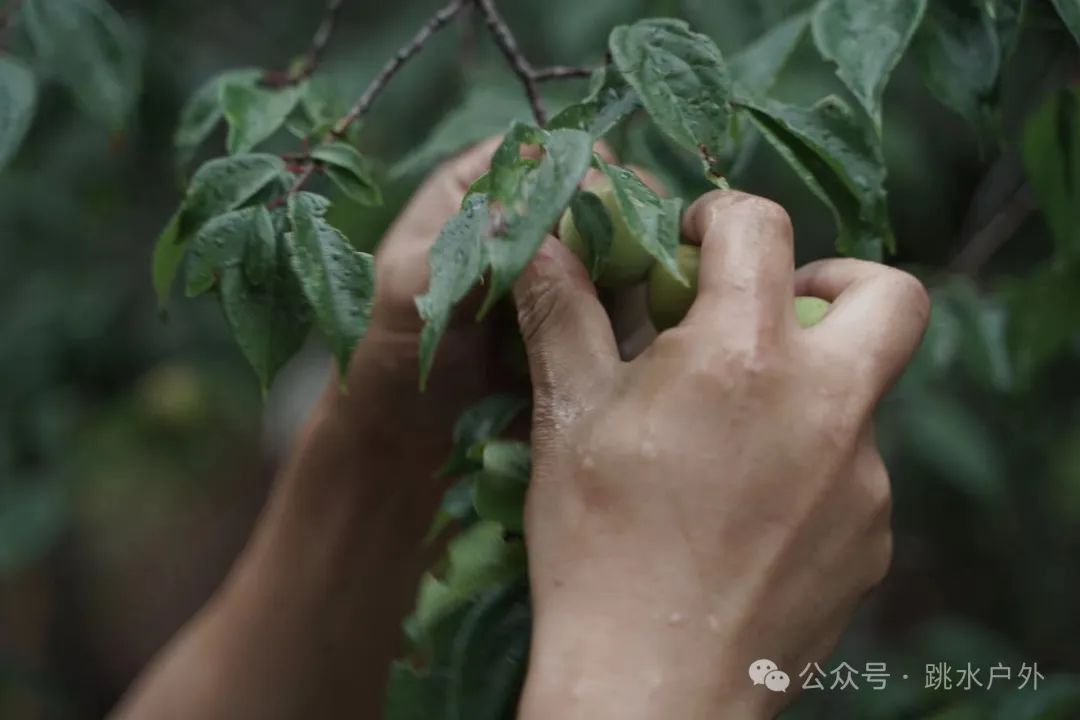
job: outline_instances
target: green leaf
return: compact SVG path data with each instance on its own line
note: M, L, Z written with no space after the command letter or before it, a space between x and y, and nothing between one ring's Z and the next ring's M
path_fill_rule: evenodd
M1016 691L1003 696L995 709L993 720L1067 720L1080 716L1080 676L1069 674L1050 675L1039 683L1037 692L1032 687L1030 692Z
M814 40L822 56L836 64L838 76L849 88L872 119L879 132L882 124L882 98L891 73L899 62L921 21L927 5L927 0L821 0L814 14L812 24Z
M244 251L243 265L246 277L253 285L262 285L272 277L276 266L276 260L278 237L284 233L287 220L285 209L278 206L272 213L261 204L255 208L254 224Z
M480 468L477 464L468 460L468 453L475 446L503 432L509 425L528 405L527 401L519 397L508 395L493 395L485 398L466 409L458 419L453 430L453 449L451 457L439 472L440 477L453 477Z
M1004 462L1000 455L998 443L981 417L952 397L943 394L921 393L908 401L902 415L902 425L908 457L932 472L937 479L950 485L956 490L979 500L998 503L1005 495Z
M1076 0L1052 0L1055 7L1070 32L1078 43L1080 43L1080 1Z
M1004 296L1010 311L1007 326L1009 345L1020 384L1029 385L1032 379L1051 362L1068 352L1080 332L1080 283L1075 282L1080 270L1080 258L1060 259L1038 267L1024 276L1010 281L1004 286Z
M535 166L530 166L522 162L521 145L541 146L548 137L546 132L530 124L518 122L514 122L493 154L488 175L488 192L493 200L505 205L511 205L519 199L524 179Z
M139 48L120 15L104 0L25 0L22 6L21 20L42 67L66 86L86 113L112 130L119 130L125 125L140 91L141 77L141 60Z
M227 267L220 278L219 295L223 310L234 336L244 355L257 374L263 393L267 391L277 373L302 345L311 328L310 311L299 286L289 267L289 260L283 244L279 242L276 257L277 261L273 275L260 285L251 284L240 267Z
M519 533L524 531L524 503L531 470L531 459L530 446L524 442L491 440L483 445L481 456L482 468L476 478L474 501L475 510L481 519L497 522L510 531Z
M489 240L487 248L491 267L491 283L489 292L481 312L481 317L511 288L513 283L531 260L544 238L549 234L572 199L590 164L592 139L589 134L579 130L560 129L551 131L543 142L544 154L536 168L526 174L513 186L514 194L505 208L501 230ZM493 161L493 198L498 196L500 188L494 178L495 166Z
M926 85L936 97L967 120L977 130L985 133L992 120L993 102L996 98L1002 54L997 29L982 0L940 0L929 5L925 20L912 45L912 55L918 64Z
M263 266L255 270L255 275L264 279L273 271L276 249L276 235L269 212L265 206L259 205L229 212L213 218L200 229L191 245L187 274L186 293L189 298L205 293L215 285L225 268L244 265L250 247L255 247ZM247 279L252 280L250 272Z
M593 138L598 139L604 136L620 121L641 106L641 101L637 94L614 68L606 66L595 71L592 82L594 88L586 99L562 109L548 124L546 128L550 130L562 128L582 130L589 133Z
M1021 151L1027 178L1061 252L1072 257L1080 257L1080 91L1074 88L1065 88L1049 96L1027 122L1023 134Z
M396 178L421 172L431 167L440 161L482 140L501 133L515 120L526 120L529 116L529 110L521 95L520 89L514 87L512 93L502 88L481 85L471 89L460 107L446 114L427 136L424 142L398 162L391 171L391 176Z
M463 209L444 226L429 253L430 280L427 292L415 300L420 317L425 321L420 341L420 387L425 388L439 343L450 321L453 308L480 279L485 267L484 241L488 228L489 218L486 196L475 194L466 198Z
M328 206L325 198L309 193L297 193L289 197L289 218L292 231L285 236L290 251L292 266L307 299L313 310L319 328L328 341L344 377L353 350L367 330L374 298L374 263L372 255L355 250L338 230L330 226L323 217Z
M679 230L682 202L677 198L662 198L641 181L633 171L604 162L600 157L596 156L594 160L598 167L611 181L619 211L627 228L638 243L684 285L689 283L676 262L675 251L679 241Z
M251 154L212 159L201 166L192 177L184 200L181 233L185 238L212 217L236 208L248 202L262 190L286 174L285 163L277 156L266 154Z
M880 261L884 248L892 248L894 241L889 221L884 183L886 170L880 144L876 136L856 120L840 100L831 96L811 108L807 109L767 100L740 101L769 142L796 171L811 190L832 210L838 226L837 250L843 254Z
M180 230L181 211L177 211L169 221L155 243L151 266L153 286L157 297L159 308L163 310L167 304L174 281L184 256L186 245L181 241Z
M495 522L480 521L457 536L448 545L445 577L440 578L429 572L421 580L415 612L409 624L416 640L422 642L431 637L436 625L444 618L473 601L492 588L504 583L523 578L525 573L525 548L521 540L507 540L502 527Z
M325 163L327 175L348 197L363 205L370 206L382 205L382 195L374 179L370 163L350 144L338 141L317 146L311 153L311 157Z
M588 252L588 261L587 266L594 281L598 278L601 271L610 254L613 237L613 228L612 221L603 203L597 195L588 191L579 191L574 197L570 207L575 228L585 244Z
M711 38L692 31L684 21L669 19L653 19L614 28L609 39L609 47L614 64L637 93L655 123L677 143L702 156L709 174L720 175L715 165L727 142L731 113L730 103L731 83L723 58Z
M174 135L174 144L178 157L178 164L183 168L190 161L198 147L209 137L223 117L223 111L221 101L221 86L227 83L240 83L251 84L257 82L262 75L262 70L246 68L228 71L217 75L204 82L187 100L181 110L179 122Z
M741 51L731 59L730 68L733 80L743 93L759 96L765 96L776 81L805 34L810 21L809 10L794 15L773 27L757 40Z
M473 605L463 619L455 636L450 661L446 703L448 720L504 720L515 716L525 676L531 635L532 617L528 586L522 581L510 581L490 590Z
M17 151L32 123L37 97L37 88L35 79L31 71L22 63L13 58L0 56L0 171Z
M227 147L229 154L246 153L273 135L284 123L296 106L304 92L302 84L276 88L265 87L259 84L259 78L233 78L221 83L220 90L221 106L229 128Z

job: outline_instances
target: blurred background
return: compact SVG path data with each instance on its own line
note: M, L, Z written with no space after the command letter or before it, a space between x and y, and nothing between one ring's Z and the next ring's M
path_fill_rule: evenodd
M322 12L321 2L113 0L132 36L131 116L118 123L56 83L44 83L28 140L0 176L0 719L9 720L101 718L150 657L213 591L247 537L278 463L330 369L326 349L315 343L283 372L265 403L212 298L174 303L165 322L158 315L149 276L151 245L181 197L172 138L182 101L213 73L232 67L282 68L306 49ZM1065 255L1034 200L1019 146L1034 112L1078 79L1077 46L1046 0L1032 0L1023 34L1002 79L1000 118L980 133L931 95L910 59L900 64L886 96L885 135L892 217L900 249L892 261L921 276L936 300L930 332L916 361L881 410L878 430L894 479L896 540L893 572L864 608L826 672L839 663L886 662L892 676L885 690L808 691L788 715L793 718L1080 718L1080 405L1080 264ZM398 76L364 123L360 144L385 166L387 204L375 210L337 203L334 220L360 248L371 249L424 173L448 146L498 131L527 112L519 88L482 32L461 22L438 37ZM598 64L611 26L647 15L682 15L732 54L810 3L799 0L504 0L502 9L537 63ZM347 0L318 78L347 107L385 60L438 5L434 0L386 3ZM783 202L794 218L799 263L832 254L832 217L765 144L731 172L734 185ZM612 138L625 159L655 170L675 192L690 198L703 191L696 161L676 152L641 118ZM805 103L844 90L804 37L774 95ZM1011 690L925 688L926 664L1012 667ZM1038 663L1039 690L1016 691L1018 669ZM33 63L17 23L4 38L11 52ZM583 91L575 81L548 88L553 107ZM1080 147L1080 131L1059 139L1065 155ZM222 132L205 152L222 153Z

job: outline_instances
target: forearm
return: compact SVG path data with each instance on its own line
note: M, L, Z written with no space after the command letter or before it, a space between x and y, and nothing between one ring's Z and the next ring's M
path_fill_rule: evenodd
M337 397L336 387L327 394L278 482L253 537L219 592L163 653L133 690L116 717L127 720L183 718L189 720L217 718L269 720L306 717L378 717L388 663L399 647L401 619L411 608L419 575L429 559L421 541L441 493L431 478L440 456L436 450L407 454L387 445L402 443L401 437L389 437L386 418L357 416L355 408L372 386L355 386L347 402ZM383 383L379 392L394 390Z

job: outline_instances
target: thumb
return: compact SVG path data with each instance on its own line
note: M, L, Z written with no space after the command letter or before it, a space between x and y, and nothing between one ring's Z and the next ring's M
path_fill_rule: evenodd
M519 324L528 354L531 380L538 396L556 394L561 397L580 397L599 382L611 377L619 359L615 338L608 316L584 267L572 251L552 236L548 236L526 269L515 283L514 292Z

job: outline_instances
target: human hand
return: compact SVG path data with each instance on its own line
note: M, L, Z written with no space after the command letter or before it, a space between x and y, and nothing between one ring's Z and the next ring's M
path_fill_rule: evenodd
M746 670L755 659L769 658L788 670L827 656L861 597L886 574L891 551L889 480L871 430L873 409L901 371L921 339L928 316L928 296L915 278L885 266L853 260L827 260L793 270L792 229L785 211L767 200L733 192L713 192L692 205L683 222L687 238L702 245L699 295L686 319L628 364L619 360L611 327L582 265L558 242L548 241L514 289L534 383L534 469L525 513L535 617L534 640L521 717L658 718L771 717L794 696L752 687ZM792 297L809 294L834 302L821 324L803 331L795 320Z

